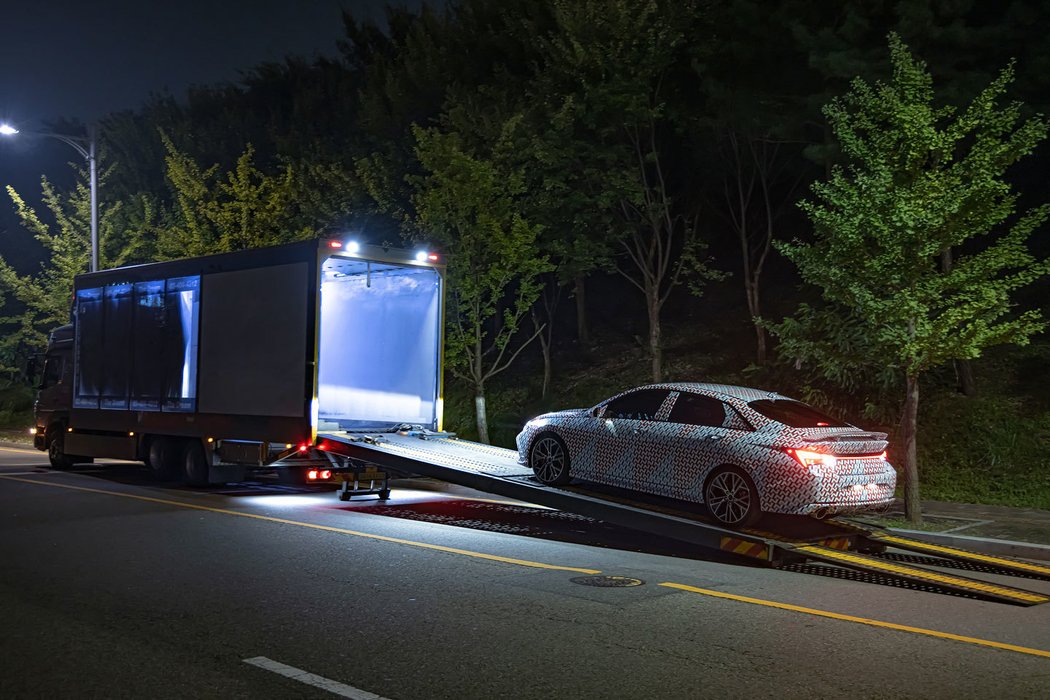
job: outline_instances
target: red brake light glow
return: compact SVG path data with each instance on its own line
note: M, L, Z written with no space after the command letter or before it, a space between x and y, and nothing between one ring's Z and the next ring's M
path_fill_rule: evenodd
M427 257L430 261L435 261L439 260L439 258L438 254L434 253L430 253Z
M343 247L343 243L339 241L334 240L330 240L328 243L329 247L334 249L338 249Z
M813 466L822 465L826 467L834 467L837 462L837 457L830 454L793 448L787 448L784 450L803 466L808 468Z
M311 446L307 443L302 443L298 446L298 450L300 453L304 453L308 451L310 447Z
M312 481L313 480L317 480L318 476L318 471L313 469L312 469L307 472L307 479Z

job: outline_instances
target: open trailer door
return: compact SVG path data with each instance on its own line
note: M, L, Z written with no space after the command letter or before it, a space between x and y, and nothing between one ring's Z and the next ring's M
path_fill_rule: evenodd
M406 424L440 431L441 422L444 268L433 254L387 250L371 245L334 251L320 264L316 430L321 431L387 430Z

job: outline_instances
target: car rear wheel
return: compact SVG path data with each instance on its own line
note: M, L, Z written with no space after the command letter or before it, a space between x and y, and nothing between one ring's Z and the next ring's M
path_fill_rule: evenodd
M709 512L719 523L734 527L745 527L754 523L761 514L757 490L754 483L748 475L736 467L727 466L716 469L709 477L704 488L704 500Z
M561 438L552 433L543 433L536 438L530 450L529 457L529 465L540 482L547 485L566 485L571 479L569 468L570 462L567 448Z

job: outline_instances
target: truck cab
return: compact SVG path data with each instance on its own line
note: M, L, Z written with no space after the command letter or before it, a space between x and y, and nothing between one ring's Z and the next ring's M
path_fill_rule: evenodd
M49 337L47 349L43 356L43 364L37 397L34 406L35 425L34 446L38 449L47 451L53 467L72 467L74 457L64 454L64 434L68 425L72 403L73 378L74 374L73 357L75 330L71 323L52 330Z

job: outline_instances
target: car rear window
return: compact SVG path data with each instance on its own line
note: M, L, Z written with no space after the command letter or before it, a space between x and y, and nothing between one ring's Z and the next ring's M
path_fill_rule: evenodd
M851 427L849 424L829 416L812 407L800 402L791 400L777 400L763 399L749 402L748 406L764 416L794 428L837 427Z

